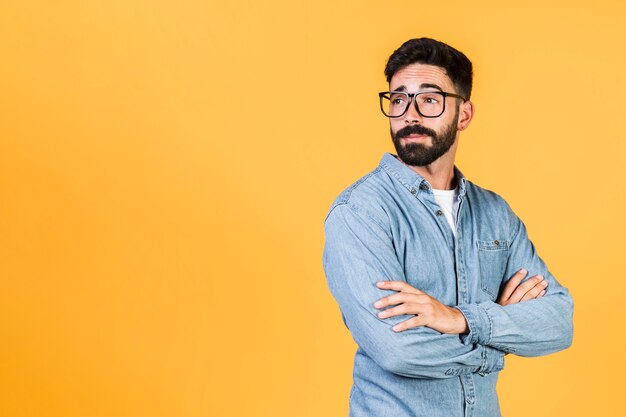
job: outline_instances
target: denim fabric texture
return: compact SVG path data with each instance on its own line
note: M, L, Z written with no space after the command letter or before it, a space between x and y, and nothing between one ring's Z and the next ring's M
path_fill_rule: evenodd
M457 228L456 238L435 200L430 183L391 154L385 152L378 167L345 189L334 201L324 222L325 238L323 265L329 288L339 307L342 318L358 347L354 358L353 385L350 394L350 417L478 416L483 417L500 416L496 387L498 372L503 369L505 352L523 356L540 356L564 349L571 345L573 334L573 302L567 289L560 285L536 252L523 223L501 197L468 181L455 165L454 170L458 183L460 203L456 214ZM446 305L458 308L467 319L470 331L464 335L442 334L425 326L396 333L391 327L410 318L409 314L380 320L373 304L383 297L397 292L376 288L376 281L402 280L434 297ZM543 297L502 307L495 302L504 284L522 267L528 270L527 278L541 273L549 283Z

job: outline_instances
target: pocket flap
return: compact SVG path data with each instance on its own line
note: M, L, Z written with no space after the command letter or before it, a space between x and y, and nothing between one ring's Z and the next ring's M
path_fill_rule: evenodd
M496 240L482 241L477 241L479 250L508 250L509 248L509 242L505 240L494 239Z

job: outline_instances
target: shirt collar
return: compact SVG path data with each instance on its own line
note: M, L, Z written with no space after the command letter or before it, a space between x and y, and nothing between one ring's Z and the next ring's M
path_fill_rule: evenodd
M421 192L432 192L432 186L426 179L411 169L404 163L398 159L397 155L385 152L379 163L380 167L384 169L387 173L398 181L412 193L415 195ZM458 168L454 164L454 169L455 177L457 180L459 191L459 196L464 196L466 189L466 178Z

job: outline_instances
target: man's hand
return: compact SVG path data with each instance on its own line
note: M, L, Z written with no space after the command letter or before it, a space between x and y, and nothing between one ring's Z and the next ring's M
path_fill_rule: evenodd
M390 295L379 300L373 305L377 308L382 308L392 305L398 306L380 312L377 317L384 318L413 313L415 317L395 325L392 329L397 332L411 328L421 326L429 327L442 333L453 334L460 334L469 332L467 322L463 314L457 309L445 305L434 298L403 281L383 281L377 283L378 288L399 291L399 293Z
M400 291L377 301L374 305L378 309L393 305L398 306L379 312L378 317L382 319L400 315L409 315L413 314L416 316L394 326L393 330L397 332L420 326L429 327L442 333L453 334L466 334L469 330L465 317L458 309L444 305L436 299L403 281L381 281L376 284L381 289ZM527 274L526 269L522 269L510 278L497 300L498 304L504 306L528 300L542 297L546 292L547 283L541 275L536 275L521 284L521 282Z
M523 283L520 283L528 273L525 269L521 269L509 279L502 291L496 302L501 305L504 306L528 300L542 297L546 292L547 282L542 275L536 275L527 280Z
M536 275L521 284L520 283L527 274L526 269L521 269L509 279L502 292L498 298L497 303L503 306L517 303L523 301L542 297L546 291L547 283L541 275ZM507 351L505 355L509 354Z

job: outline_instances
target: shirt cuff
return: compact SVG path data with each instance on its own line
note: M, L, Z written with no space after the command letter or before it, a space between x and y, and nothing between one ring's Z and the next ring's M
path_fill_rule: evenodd
M488 346L484 346L483 355L483 361L481 366L477 373L482 376L483 376L493 372L501 371L504 367L504 360L505 352L499 350Z
M492 321L486 310L478 304L463 304L455 307L465 316L468 324L469 333L460 335L462 343L466 345L473 344L478 344L487 345L491 339Z

